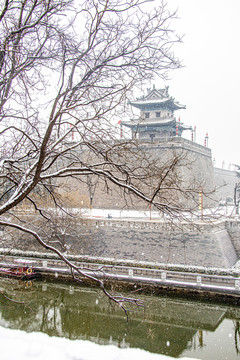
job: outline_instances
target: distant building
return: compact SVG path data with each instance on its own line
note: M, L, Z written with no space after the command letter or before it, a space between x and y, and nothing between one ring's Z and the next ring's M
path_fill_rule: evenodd
M185 130L192 130L192 128L183 124L180 119L177 121L174 115L174 111L187 108L185 105L181 105L168 95L168 86L163 89L156 89L154 85L153 89L148 89L148 93L149 94L129 103L134 107L140 109L141 113L139 118L128 121L122 121L122 125L126 126L132 130L132 136L146 141L149 140L154 141L163 138L178 136L182 136L182 132Z

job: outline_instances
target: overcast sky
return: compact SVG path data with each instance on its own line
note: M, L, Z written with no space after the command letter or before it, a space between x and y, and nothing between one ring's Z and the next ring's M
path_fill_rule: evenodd
M240 0L168 0L169 8L178 8L179 19L175 21L173 25L177 32L184 34L184 43L176 48L176 55L181 58L185 67L171 74L172 80L168 82L170 95L182 104L186 105L187 109L177 112L183 122L188 125L197 126L197 142L203 145L205 134L209 133L209 146L212 150L212 154L216 161L216 166L221 167L224 160L226 169L232 163L240 164L239 142L240 136ZM157 88L163 84L156 84Z

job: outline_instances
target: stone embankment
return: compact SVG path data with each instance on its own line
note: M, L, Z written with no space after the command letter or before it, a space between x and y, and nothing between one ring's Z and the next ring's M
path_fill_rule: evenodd
M130 289L136 291L166 294L182 295L189 297L209 299L212 298L216 301L238 304L240 300L240 289L239 270L235 269L230 269L208 268L193 266L189 267L171 264L166 265L155 263L120 260L87 256L67 256L68 260L78 268L80 273L75 270L72 272L68 265L66 264L55 254L13 250L9 249L0 249L1 258L0 267L0 276L19 277L27 282L28 287L32 278L65 280L71 281L73 273L80 279L82 284L96 284L96 279L103 280L106 286L110 286L115 288ZM20 275L16 276L16 272L20 271L24 266L25 272Z
M158 263L159 264L177 264L183 266L200 266L218 268L230 268L236 264L239 258L240 252L240 221L236 220L231 220L217 221L206 223L199 222L169 223L158 220L142 220L91 218L80 218L74 225L74 233L57 239L51 239L50 243L70 255L92 256L98 258L111 258L117 260ZM43 251L42 247L31 238L27 238L25 234L17 241L15 233L15 241L13 244L13 239L7 236L2 243L2 247L9 248L13 246L16 249L22 250ZM3 239L5 231L3 231L2 237Z
M63 253L81 268L87 269L96 276L104 279L114 285L118 284L136 289L150 289L154 291L183 293L188 295L213 297L231 301L238 302L240 293L239 269L236 265L239 257L240 222L236 220L228 220L211 223L187 222L180 225L158 221L113 219L80 219L76 225L79 236L66 238L64 246L68 250ZM22 239L17 249L7 248L7 240L4 248L0 250L4 267L15 262L13 257L24 257L33 261L33 266L43 277L71 279L71 271L59 261L56 254L44 253L43 249L39 252L31 239ZM99 272L99 267L105 269Z
M209 267L228 268L233 266L238 260L240 249L240 241L238 241L236 233L240 232L238 227L233 222L223 221L219 221L212 223L188 222L179 224L168 223L159 221L106 219L87 219L81 220L78 224L78 238L67 239L66 241L69 253L128 260L144 261L167 264L178 264L188 266L192 265Z

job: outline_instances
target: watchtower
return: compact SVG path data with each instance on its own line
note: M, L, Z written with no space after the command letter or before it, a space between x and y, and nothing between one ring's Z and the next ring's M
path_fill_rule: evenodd
M153 85L153 89L149 89L147 95L129 103L134 107L140 109L140 117L129 121L122 121L122 125L126 126L132 130L133 137L136 137L145 141L151 139L151 141L164 138L176 136L182 136L182 132L187 129L191 130L192 128L183 124L180 120L176 120L174 113L176 110L185 109L186 105L180 105L173 97L169 96L168 87L161 89L157 89Z

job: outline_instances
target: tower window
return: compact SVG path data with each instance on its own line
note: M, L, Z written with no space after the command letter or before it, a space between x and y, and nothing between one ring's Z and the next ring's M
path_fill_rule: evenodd
M145 118L149 118L150 117L150 113L148 112L145 113Z
M156 117L159 117L157 118L161 117L161 112L156 112Z

